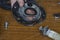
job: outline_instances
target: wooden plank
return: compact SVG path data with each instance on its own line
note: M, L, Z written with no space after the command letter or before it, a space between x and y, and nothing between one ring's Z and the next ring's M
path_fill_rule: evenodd
M35 25L31 27L27 26L25 26L21 24L18 23L13 16L14 15L10 12L12 11L8 11L0 8L0 40L53 40L49 38L44 36L40 33L38 29L40 25L41 26L45 26L48 25L50 29L52 29L60 33L60 20L58 19L55 20L54 16L52 15L55 13L56 13L60 12L60 5L59 5L56 3L60 1L60 0L47 0L49 1L45 0L37 0L38 4L40 5L45 9L47 16L45 21L41 23ZM4 23L6 20L7 19L9 23L9 25L8 30L5 30L4 27Z

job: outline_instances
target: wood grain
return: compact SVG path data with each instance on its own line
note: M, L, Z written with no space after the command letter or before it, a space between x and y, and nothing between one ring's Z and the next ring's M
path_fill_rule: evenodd
M21 24L18 23L15 19L11 11L5 10L1 8L0 9L0 40L53 40L47 37L42 35L40 31L37 29L41 26L47 26L48 25L50 29L54 30L59 33L60 33L60 19L55 19L53 15L55 13L59 13L60 11L60 5L56 3L60 2L60 0L37 0L37 3L45 9L47 15L45 21L43 21L43 22L30 27L31 26L25 26ZM5 30L4 27L4 22L7 20L9 23L8 30Z

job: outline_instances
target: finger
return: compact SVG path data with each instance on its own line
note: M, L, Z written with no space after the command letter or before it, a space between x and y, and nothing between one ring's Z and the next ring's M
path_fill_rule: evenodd
M24 0L18 0L19 6L22 7L24 6Z
M11 0L11 4L12 8L13 6L16 1L17 0Z

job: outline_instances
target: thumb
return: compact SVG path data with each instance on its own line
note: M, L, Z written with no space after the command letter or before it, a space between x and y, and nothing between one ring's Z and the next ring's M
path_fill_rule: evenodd
M18 0L19 6L22 7L24 6L24 0Z

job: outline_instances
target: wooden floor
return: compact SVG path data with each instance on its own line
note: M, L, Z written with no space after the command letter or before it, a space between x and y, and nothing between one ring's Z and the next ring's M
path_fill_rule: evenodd
M60 2L60 0L37 0L38 4L44 8L46 12L47 16L45 21L39 24L37 24L33 26L29 27L31 26L25 26L21 24L18 23L13 16L11 11L5 10L1 8L0 9L0 40L53 40L48 37L44 36L43 36L39 30L37 29L41 26L47 26L48 25L50 29L51 29L59 33L60 33L60 19L55 19L53 15L55 13L56 13L60 12L60 5L56 3ZM7 20L9 22L8 29L6 31L4 28L4 22Z

